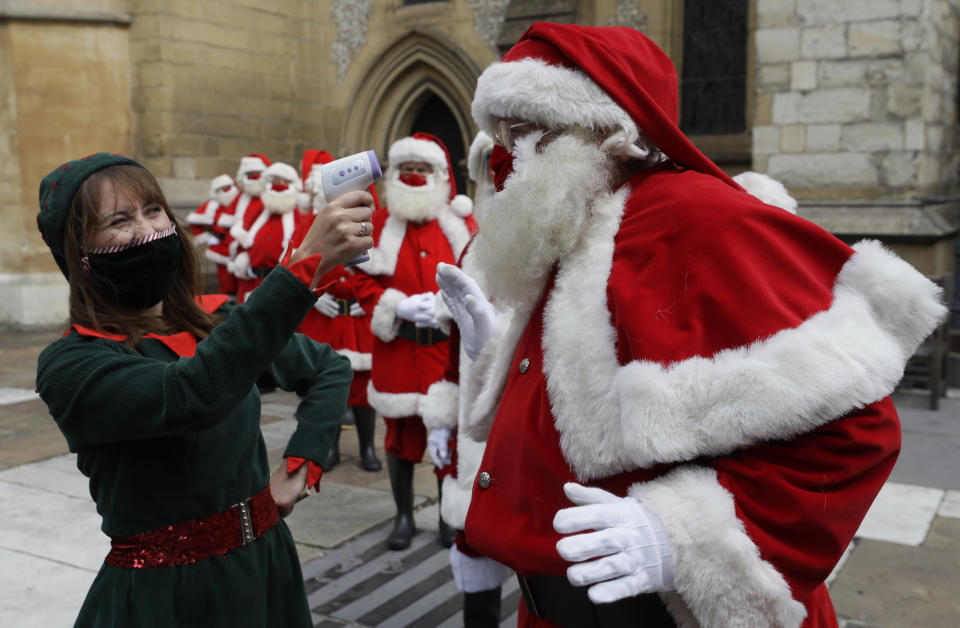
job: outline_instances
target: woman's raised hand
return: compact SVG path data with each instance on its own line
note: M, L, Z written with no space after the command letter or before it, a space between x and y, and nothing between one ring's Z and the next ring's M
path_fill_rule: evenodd
M303 240L291 258L291 262L320 253L323 257L320 276L335 267L357 257L375 245L372 235L373 228L371 223L373 198L371 194L363 189L347 193L331 202L318 213Z

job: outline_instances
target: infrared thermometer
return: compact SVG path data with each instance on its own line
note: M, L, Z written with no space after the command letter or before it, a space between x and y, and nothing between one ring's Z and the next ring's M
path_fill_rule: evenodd
M365 189L374 182L382 177L382 171L377 156L373 150L368 150L319 166L320 173L315 191L321 200L320 206L324 206L342 195L352 191ZM369 254L365 253L347 262L350 266L358 264L369 260Z

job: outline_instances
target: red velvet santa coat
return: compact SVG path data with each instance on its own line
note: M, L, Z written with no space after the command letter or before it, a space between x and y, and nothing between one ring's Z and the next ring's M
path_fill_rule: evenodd
M421 404L429 386L442 377L449 347L446 340L426 347L396 336L401 320L396 315L397 305L406 297L427 292L436 293L438 289L435 278L437 265L441 262L455 264L476 228L472 215L460 217L446 204L438 211L438 218L421 223L409 222L391 214L385 209L375 211L373 217L375 248L370 251L370 260L358 266L363 272L358 297L362 307L372 314L371 329L374 335L371 381L368 387L368 402L385 418L395 418L422 415Z
M314 309L307 314L298 331L317 341L328 344L336 351L349 359L354 373L347 405L369 407L366 390L370 378L371 354L374 338L370 329L370 311L360 317L341 315L331 318ZM358 300L358 295L360 283L357 279L357 272L343 267L338 266L322 277L318 285L333 282L325 292L340 300Z
M187 222L193 235L196 236L206 232L215 234L219 240L220 234L216 232L215 225L216 217L222 208L218 201L211 199L205 202L187 216Z
M245 208L243 203L238 204L236 214L236 222L230 230L230 257L234 259L243 252L250 257L250 267L257 269L270 269L277 265L283 250L283 233L281 216L265 213L263 202L259 197L251 198ZM240 303L245 301L248 294L262 282L263 277L250 278L242 276L238 272L238 299ZM297 213L294 209L287 220L292 222L294 229L298 223ZM266 222L260 221L261 215L265 216ZM246 195L241 194L241 199Z
M662 595L678 624L685 626L836 626L836 618L823 583L847 546L892 467L899 450L899 423L889 395L900 378L905 361L945 313L933 284L875 242L864 241L852 249L811 223L762 203L708 175L671 169L640 175L596 207L577 249L562 260L539 301L520 308L499 340L487 344L474 367L487 373L469 420L469 435L488 442L480 469L491 474L490 488L474 487L465 530L470 547L523 573L563 574L568 564L558 556L552 521L556 511L573 505L563 496L562 483L575 480L641 499L662 521L673 549L676 591Z

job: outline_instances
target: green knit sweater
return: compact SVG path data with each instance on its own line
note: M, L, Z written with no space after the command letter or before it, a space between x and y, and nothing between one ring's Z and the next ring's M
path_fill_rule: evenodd
M296 415L298 425L283 455L323 461L344 412L352 373L347 359L294 331L315 301L315 296L285 268L276 268L242 306L217 310L228 319L198 343L194 357L179 357L158 339L143 338L135 351L117 341L71 333L49 345L39 356L37 388L78 459L78 467L90 480L90 492L103 519L102 530L111 537L121 537L220 512L263 489L269 480L267 453L260 429L260 400L256 381L297 392L301 399ZM296 553L290 533L282 521L258 541L218 557L190 565L142 570L103 566L78 617L77 626L234 626L311 625Z

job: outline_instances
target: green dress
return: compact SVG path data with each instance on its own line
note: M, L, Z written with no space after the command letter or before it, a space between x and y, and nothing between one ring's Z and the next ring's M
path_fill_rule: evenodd
M217 310L228 319L197 345L194 357L180 357L159 340L145 337L134 351L119 341L77 334L76 329L47 347L39 356L37 388L73 452L78 453L78 469L89 478L90 492L103 519L102 529L110 538L124 537L221 512L262 490L269 483L267 452L260 430L260 399L256 381L298 393L301 399L296 415L298 425L283 455L323 461L345 409L352 374L348 359L294 331L315 301L315 296L285 268L277 267L242 306ZM227 626L312 626L297 555L290 531L282 520L258 540L222 555L192 564L140 569L104 565L96 576L77 619L76 626L119 627Z

